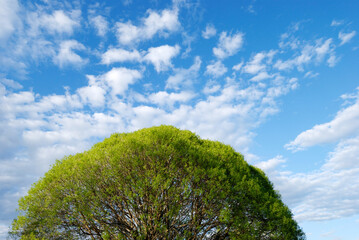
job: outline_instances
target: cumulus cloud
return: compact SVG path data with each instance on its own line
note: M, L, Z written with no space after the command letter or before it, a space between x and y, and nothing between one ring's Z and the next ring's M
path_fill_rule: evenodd
M213 25L209 24L207 24L206 28L203 32L202 30L202 37L206 39L208 39L216 35L217 31L215 27Z
M343 45L347 43L356 35L356 31L353 31L348 33L340 32L339 33L338 37L341 41L340 45Z
M272 61L275 51L255 53L249 60L233 66L233 70L251 75L246 84L240 85L235 78L195 81L201 67L201 57L195 57L193 64L187 68L174 68L165 85L155 86L143 95L136 93L138 81L145 74L138 70L121 67L113 68L103 74L88 76L89 84L75 89L71 95L69 88L64 94L43 96L31 91L21 91L18 83L9 79L0 81L0 127L2 131L0 137L1 167L0 190L16 182L16 193L1 192L1 196L8 200L24 194L20 190L20 186L28 186L47 170L49 165L57 158L87 149L94 143L114 132L132 131L144 127L163 124L171 124L181 128L194 131L202 137L220 141L232 145L239 151L245 154L248 160L255 158L249 151L250 144L255 135L253 131L269 116L279 112L277 104L279 98L298 87L298 79L282 76L278 73L272 72ZM335 217L335 212L341 216L357 211L353 204L359 205L355 199L359 199L356 192L358 171L347 167L356 160L358 140L356 135L342 140L328 157L327 163L320 172L305 174L290 174L275 170L285 162L284 157L279 156L256 165L273 174L277 187L294 209L299 219L327 219ZM149 39L157 35L166 36L180 28L177 10L165 10L158 12L150 10L137 26L129 22L116 24L117 37L120 44L127 45ZM156 71L161 72L172 67L172 59L180 53L180 46L161 45L141 52L131 48L110 48L101 57L101 64L123 63L127 61L152 63ZM282 60L285 70L301 67L310 62L334 62L335 57L332 39L322 39L310 45L305 51L299 42L295 49L299 50L288 61ZM237 53L243 45L243 33L229 34L222 32L218 44L213 51L218 60L211 62L206 68L205 73L215 77L224 75L228 70L221 60ZM52 34L72 35L79 22L79 13L73 15L65 11L56 11L43 16L49 17L50 26L41 28ZM74 40L60 41L60 50L55 53L54 62L60 66L70 64L81 65L87 61L79 54L87 47ZM99 35L106 35L107 25L100 16L95 20L90 20ZM340 208L335 193L340 186L340 194L351 204ZM194 81L202 92L195 94L191 85ZM39 48L49 50L51 45L41 44ZM345 190L345 181L355 183ZM6 204L0 204L0 214L3 214ZM353 116L352 120L342 121L344 125L357 119ZM98 112L102 107L107 107L103 113ZM323 191L315 192L316 188L323 188ZM69 27L62 26L67 21ZM52 26L59 23L58 29ZM305 202L314 205L308 207ZM320 201L326 202L321 207ZM269 79L264 83L259 81Z
M148 53L144 56L144 60L153 64L157 72L166 71L169 67L173 66L171 62L172 58L178 55L180 51L180 47L177 45L173 46L165 45L161 45L163 46L156 47L152 47L148 49Z
M111 64L116 62L135 61L141 61L142 56L141 55L137 50L127 51L128 50L112 48L108 50L103 54L102 53L101 62L103 64Z
M167 106L172 107L176 102L183 103L187 102L196 96L195 95L195 94L191 92L187 91L183 91L179 93L175 93L173 92L169 93L165 91L161 91L159 92L153 93L148 96L148 100L152 103L164 107L162 106Z
M131 45L134 43L150 39L158 33L163 36L167 36L168 34L178 30L180 26L178 19L178 10L172 10L166 9L160 12L150 10L147 17L142 19L141 24L138 26L133 25L131 22L124 23L119 21L116 25L117 29L117 37L119 42L124 45Z
M220 36L220 38L217 47L213 48L213 52L216 57L222 59L233 55L237 53L241 48L243 44L244 39L243 41L244 34L242 33L237 33L230 35L227 36L227 32L222 32Z
M80 66L86 63L87 63L88 60L81 57L81 56L74 52L74 50L80 50L78 51L84 50L86 49L84 45L75 40L67 40L62 42L61 41L60 48L57 55L53 58L54 63L61 67L68 65Z
M111 88L111 93L114 95L123 95L128 88L129 85L134 83L136 80L141 78L142 74L137 70L129 69L122 67L118 68L113 68L108 72L104 74L99 77L102 81L105 81L107 85Z
M81 99L84 104L88 104L91 106L96 107L100 107L105 105L105 97L106 91L104 87L97 81L96 82L96 78L92 76L88 76L89 80L89 85L78 89L77 92L81 98Z
M249 157L249 146L254 135L252 131L267 116L274 113L276 99L291 90L295 82L288 79L277 80L276 84L270 83L267 89L256 85L245 87L230 81L223 85L215 82L207 83L203 90L206 96L195 95L192 91L171 92L162 90L149 93L146 97L147 102L139 102L134 106L126 100L126 93L142 76L141 71L123 68L113 68L106 73L96 76L88 76L89 84L78 89L72 95L67 91L62 95L41 96L35 93L27 91L16 93L2 89L0 101L0 128L5 130L0 138L0 150L7 159L1 159L4 173L3 182L17 182L18 186L28 186L30 182L34 182L36 177L42 175L56 158L60 158L64 155L85 150L93 144L113 132L131 131L139 128L163 124L171 124L181 128L194 131L202 137L221 141L231 145ZM175 73L181 81L199 71L201 63L200 57L196 57L193 65L187 69L180 69ZM85 108L98 108L106 105L107 113L89 113ZM171 58L163 62L159 61L158 69L168 66ZM169 79L174 88L182 84ZM194 97L199 97L198 101L191 103ZM30 172L31 176L23 177L24 173ZM177 48L168 46L164 50ZM156 69L156 61L151 58ZM25 164L32 158L31 164ZM149 50L155 57L154 51ZM4 207L0 206L1 213Z
M81 13L79 10L73 10L72 12L66 13L62 10L57 10L50 14L43 14L39 20L41 26L49 32L53 34L55 33L62 34L72 34L74 30L74 28L80 26L79 20Z
M98 36L105 36L108 31L108 27L109 28L107 20L102 16L100 15L92 17L89 19L91 24L93 25L96 30Z
M227 72L228 69L225 66L221 61L217 61L212 64L207 65L206 70L206 74L207 74L211 75L215 77L219 77L223 75Z

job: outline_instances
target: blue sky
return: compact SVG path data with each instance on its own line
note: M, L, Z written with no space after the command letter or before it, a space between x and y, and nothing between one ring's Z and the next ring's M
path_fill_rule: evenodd
M197 1L193 0L153 1L126 0L108 1L34 1L0 0L0 227L0 238L5 238L9 224L16 215L17 200L26 193L32 183L44 174L55 160L65 155L83 151L115 132L127 132L156 125L169 124L196 132L202 138L218 140L230 145L243 154L249 163L262 168L280 193L309 239L359 239L359 80L358 1L263 1Z

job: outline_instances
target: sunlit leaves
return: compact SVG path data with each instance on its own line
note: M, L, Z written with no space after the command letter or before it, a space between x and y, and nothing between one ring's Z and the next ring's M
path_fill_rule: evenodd
M304 239L303 234L294 220L290 211L283 203L262 171L249 165L243 160L243 156L237 153L229 146L216 142L201 139L190 131L182 131L170 126L162 126L142 130L128 134L114 134L109 138L97 144L89 151L64 158L56 163L48 173L29 191L28 195L20 200L21 215L13 222L12 236L21 238L72 239L227 239Z

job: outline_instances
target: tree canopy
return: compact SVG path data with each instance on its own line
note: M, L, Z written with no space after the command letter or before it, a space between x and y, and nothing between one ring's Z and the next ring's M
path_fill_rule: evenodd
M236 152L229 146L216 141L204 140L189 131L180 130L171 126L161 126L144 129L131 133L114 134L102 142L95 144L90 150L58 160L46 174L29 190L28 194L19 201L19 216L13 222L10 234L13 238L30 239L289 239L305 239L304 234L294 219L290 210L281 200L280 196L273 188L272 184L261 170L246 163L242 155Z

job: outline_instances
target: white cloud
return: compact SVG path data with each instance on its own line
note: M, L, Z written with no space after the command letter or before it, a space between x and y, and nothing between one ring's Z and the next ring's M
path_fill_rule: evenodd
M95 28L97 32L97 35L101 36L105 36L108 31L108 23L106 19L103 16L99 15L98 16L92 17L90 18L90 22Z
M175 9L173 10L164 9L160 14L155 11L151 11L147 12L149 13L148 17L144 19L144 27L143 29L145 34L150 38L159 32L163 34L175 31L179 28L180 24L178 20L178 10Z
M327 61L329 67L334 67L340 59L341 58L336 57L333 53L332 56L331 54Z
M17 0L0 0L0 26L1 24L0 31L0 41L2 40L6 40L16 29L17 24L19 24L19 18L17 14L19 9L19 4Z
M337 170L346 169L359 168L359 136L355 136L357 137L341 140L334 150L329 155L329 159L323 167L325 169L330 169Z
M294 35L295 32L297 32L300 26L300 24L298 21L297 23L293 24L286 33L283 33L280 38L279 47L282 49L289 47L289 49L294 50L296 49L301 45L301 41L295 36Z
M154 91L149 89L147 95L134 97L136 88L131 88L142 75L141 71L124 68L114 68L106 73L98 76L88 76L89 84L75 90L73 95L68 92L62 95L43 96L32 92L24 92L12 93L11 85L17 87L16 82L7 81L0 85L0 127L3 131L0 137L0 151L3 157L0 177L0 189L7 184L16 182L20 186L27 186L46 171L48 167L55 159L67 154L82 151L89 148L93 144L114 131L122 132L155 125L170 124L194 131L202 137L221 141L231 145L246 155L247 159L256 157L249 153L249 147L254 136L253 129L257 128L268 116L278 112L277 102L279 97L296 88L298 80L294 78L286 78L270 71L274 51L255 54L248 62L233 66L234 70L253 74L253 78L244 85L240 85L237 80L227 78L222 81L207 81L206 85L196 86L205 93L196 95L190 89L182 90L192 84L201 67L201 57L196 57L193 65L188 68L174 69L174 75L167 78L166 89L176 89L177 93L158 89L157 82L152 82ZM358 142L357 137L341 141L330 156L324 172L305 174L288 174L281 172L274 179L285 198L294 208L299 219L326 219L347 214L357 211L358 202L356 178L359 171L346 169L356 159ZM164 45L141 53L136 50L110 49L102 55L102 63L107 64L126 61L146 61L154 65L157 72L163 71L172 66L171 59L179 54L179 46ZM332 56L333 46L325 39L311 47L310 61L325 61L326 56ZM63 64L77 63L84 60L74 50L82 51L86 48L80 43L75 41L62 49ZM138 26L133 26L136 37L141 41L157 34L165 34L174 31L164 25L153 26L143 37L138 34L148 28L144 21ZM267 171L272 172L284 162L284 157L279 156L258 165ZM228 70L220 60L207 66L207 74L223 74ZM232 45L223 43L222 47L218 45L220 56L224 57L233 53ZM93 108L106 106L106 113L88 113L88 107ZM339 204L335 194L338 187L340 193L349 204ZM163 11L153 18L165 22ZM265 83L257 82L267 77L272 77ZM353 182L354 186L346 186L345 181ZM345 173L332 172L346 168ZM0 213L6 208L0 204ZM57 33L72 33L64 30ZM150 106L143 105L137 106L139 102ZM199 97L193 104L194 97ZM304 55L302 65L306 62ZM205 82L197 81L198 85ZM293 58L300 56L301 52Z
M219 77L223 75L227 72L227 69L221 61L217 61L217 62L212 63L214 64L207 65L206 70L206 74L207 74L211 75L215 77Z
M218 47L213 48L213 52L216 57L222 59L233 55L237 53L241 48L243 44L243 38L244 34L242 33L238 33L231 35L227 36L227 32L222 32L220 36L219 42L217 46Z
M16 72L17 77L26 78L28 67L32 64L48 63L51 60L58 65L62 64L62 60L66 61L64 55L56 57L58 45L62 43L68 36L73 34L76 28L80 27L81 17L81 10L69 9L70 5L66 6L68 10L58 8L64 5L55 7L50 3L32 4L28 9L27 4L20 7L17 0L11 1L11 5L4 3L8 2L3 0L0 11L2 27L0 29L0 45L6 42L6 48L2 48L2 51L0 55L1 71L11 72L12 71ZM16 30L12 30L11 41L5 41L10 35L6 35L2 40L1 33L2 29L10 34L7 28L12 26ZM74 55L67 60L80 60ZM18 12L22 15L13 15ZM12 9L7 9L7 6ZM7 12L2 13L3 10Z
M311 71L308 71L304 76L304 78L314 78L318 76L319 74L320 73L315 73Z
M1 83L8 87L18 90L18 89L22 89L24 87L21 84L13 80L5 78L0 78L0 83Z
M293 211L295 218L300 221L318 221L334 219L357 215L359 211L359 194L356 190L359 186L359 136L357 130L353 130L355 136L350 138L348 134L340 136L336 137L341 139L333 151L329 153L324 163L317 170L307 173L294 173L278 169L284 163L283 158L274 157L276 158L264 162L260 162L257 166L262 168L266 173L274 184L275 188L281 192L283 199ZM352 106L340 111L331 123L336 121L339 125L339 119L344 118L345 110ZM356 124L348 119L340 124ZM339 135L341 134L341 130L334 126L333 131L339 131ZM330 133L327 133L331 139ZM323 131L322 135L326 134Z
M336 19L332 20L331 25L332 26L336 27L337 26L343 25L344 23L344 21L342 20L334 20Z
M207 95L212 94L217 92L221 89L221 85L216 82L216 81L211 80L209 81L208 81L203 89L203 93Z
M316 125L312 128L301 133L292 141L284 146L288 149L298 150L313 146L320 144L335 142L345 137L351 136L359 133L359 99L355 103L345 108L340 110L332 121L325 123Z
M250 61L246 63L246 65L242 68L243 72L251 74L257 74L257 73L266 69L266 65L262 62L266 57L266 53L262 52L260 52L253 56L251 60Z
M353 31L348 33L340 32L339 33L338 37L341 41L340 45L343 45L347 43L356 35L356 31Z
M182 44L185 48L186 47L181 56L183 58L187 58L192 50L191 46L192 44L196 39L197 38L193 35L189 34L185 32L182 32Z
M144 60L153 64L157 72L165 71L166 70L170 67L172 66L171 59L179 54L181 48L177 45L173 46L165 45L161 45L163 46L156 47L152 47L148 49L148 53L144 56Z
M104 74L99 77L101 80L105 81L108 86L111 87L111 91L112 95L124 95L126 90L127 90L129 85L135 83L136 80L141 78L142 74L137 70L128 69L126 68L121 67L119 68L113 68L108 72Z
M118 40L121 44L128 45L132 44L137 41L140 41L140 38L141 32L139 28L131 24L133 23L129 22L127 23L118 23L116 24L117 28L117 36Z
M71 12L66 14L63 10L57 10L50 14L46 14L42 15L40 19L39 19L41 26L53 34L55 33L62 34L72 34L74 30L74 28L80 26L79 17L80 19L81 12L78 10L74 10Z
M268 68L272 63L273 58L277 52L278 51L272 50L266 52L265 51L257 53L253 56L251 58L242 68L242 72L255 75L256 74L266 71ZM260 78L264 77L263 73L260 77L259 75L258 78Z
M292 210L297 221L320 221L341 218L356 215L359 211L358 203L359 194L356 190L359 186L358 173L359 175L359 168L352 168L339 171L331 169L322 169L318 171L309 173L299 173L272 171L266 172L271 180L274 184L275 189L279 190L282 195L283 201L287 203Z
M150 102L160 106L166 106L173 107L173 105L177 102L183 103L187 102L196 96L191 92L185 91L178 93L173 93L175 92L169 93L165 91L161 91L159 92L153 93L147 97Z
M166 9L159 13L155 11L150 10L147 17L142 19L140 26L136 26L129 22L125 23L119 22L116 24L117 28L117 37L119 42L124 45L131 45L137 42L150 39L156 34L158 33L161 35L166 36L170 33L178 30L180 26L178 19L178 11Z
M335 52L334 52L336 47L332 43L332 39L330 38L325 40L321 38L316 40L314 44L307 44L303 46L299 46L300 52L296 53L293 58L284 61L280 59L275 62L274 67L280 70L290 70L296 67L300 71L304 71L304 66L314 62L314 63L319 64L328 56L327 62L329 66L334 66L336 62Z
M213 25L209 24L207 24L205 31L202 31L202 37L206 39L208 39L216 35L217 32L215 27Z
M260 163L255 164L255 166L268 173L268 172L272 171L276 168L282 163L284 163L287 161L282 157L284 156L279 155L274 158L270 159L266 161L258 162Z
M265 72L261 72L259 73L255 76L250 79L252 81L257 82L261 81L265 79L272 78L273 76L268 74L268 73L264 71Z
M326 55L332 51L331 48L332 40L333 39L329 38L322 44L321 45L321 40L318 41L319 43L315 48L314 50L316 55L317 61L318 62L320 62Z
M61 42L59 51L57 55L53 58L54 63L62 67L66 65L71 65L80 66L87 63L88 59L84 59L73 51L74 50L84 50L86 49L84 45L75 40L67 40L62 42Z
M129 51L123 49L119 49L113 48L108 50L102 55L101 62L103 64L111 64L116 62L135 61L141 61L142 56L141 55L137 50Z
M3 88L0 92L1 96L0 121L0 129L5 129L0 138L0 150L3 158L1 171L0 188L9 183L16 183L18 187L27 186L46 171L56 158L60 158L64 155L86 150L94 143L115 132L131 131L140 128L163 124L171 124L184 129L192 130L202 137L220 141L233 146L239 151L252 157L249 153L249 146L254 136L253 131L265 117L275 112L270 110L275 106L276 99L290 90L293 83L289 79L274 83L268 82L269 88L260 87L255 84L245 87L227 79L227 83L208 82L203 89L206 95L195 95L193 91L167 92L163 90L149 92L146 103L158 105L155 107L142 105L134 107L126 97L126 91L134 91L131 87L142 75L141 71L124 68L113 68L109 72L96 76L88 76L89 84L78 89L72 95L68 91L64 94L44 96L31 92L12 93ZM196 57L193 65L188 69L179 69L175 74L181 75L181 81L188 76L196 74L200 68L201 62L200 58ZM101 107L106 106L106 113L88 113L88 107ZM195 103L191 102L195 96L200 98ZM0 205L0 214L4 208ZM176 83L172 86L177 86L182 83Z
M144 105L133 108L132 110L134 114L134 116L131 120L130 126L131 124L131 130L135 130L146 127L154 126L162 124L164 124L164 117L166 113L163 109L150 107L148 106L142 106Z
M94 107L99 107L104 106L105 102L105 96L106 92L103 88L99 86L94 85L92 86L88 86L80 88L77 91L81 98L83 103L88 104L89 104Z
M122 3L123 1L123 5L127 6L131 4L132 4L133 0L123 0Z
M244 63L243 61L233 66L232 69L236 71L240 71Z
M182 87L188 87L192 85L193 81L197 78L198 72L200 69L202 61L201 61L200 57L197 56L192 66L188 69L174 69L175 74L169 77L166 82L166 89L179 89L180 85Z

